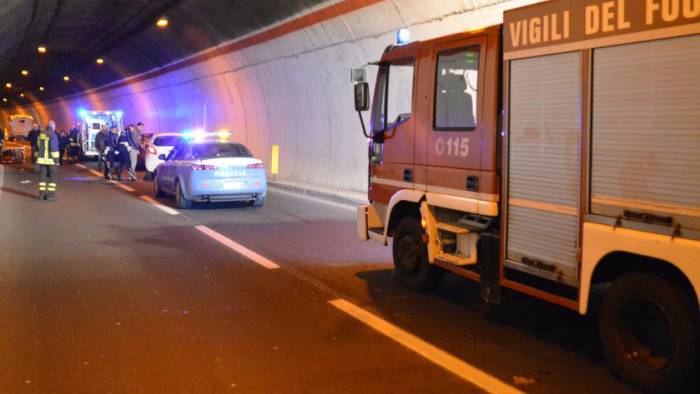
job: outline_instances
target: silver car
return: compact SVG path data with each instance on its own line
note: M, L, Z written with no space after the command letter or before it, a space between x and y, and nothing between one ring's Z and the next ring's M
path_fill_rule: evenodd
M155 168L154 189L157 197L163 197L174 194L177 207L181 209L190 209L193 202L221 202L244 201L261 208L266 200L267 180L263 162L255 158L243 144L224 140L203 140L192 142L184 142L173 149L167 156L161 155L161 159L166 160Z

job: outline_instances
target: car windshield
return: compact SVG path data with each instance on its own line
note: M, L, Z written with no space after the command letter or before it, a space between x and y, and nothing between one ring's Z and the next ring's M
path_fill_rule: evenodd
M160 136L155 138L154 143L155 146L177 146L181 141L182 143L182 137L180 136Z
M193 145L193 155L198 159L203 160L217 158L251 157L253 157L251 153L244 145L236 143L203 143L199 144Z

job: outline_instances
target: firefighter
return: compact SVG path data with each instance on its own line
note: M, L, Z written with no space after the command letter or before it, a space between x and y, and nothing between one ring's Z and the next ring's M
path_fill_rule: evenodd
M58 179L57 162L59 158L59 153L58 138L55 131L55 122L51 120L46 128L38 134L37 141L37 163L39 167L40 178L39 183L39 200L55 200Z

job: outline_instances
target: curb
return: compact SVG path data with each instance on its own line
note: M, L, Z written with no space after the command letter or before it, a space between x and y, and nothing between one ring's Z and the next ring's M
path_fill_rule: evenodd
M302 185L273 181L268 180L268 187L275 189L292 192L298 194L308 196L319 199L337 203L351 207L355 207L363 204L367 204L367 200L354 196L350 193L345 193L341 191L324 190Z

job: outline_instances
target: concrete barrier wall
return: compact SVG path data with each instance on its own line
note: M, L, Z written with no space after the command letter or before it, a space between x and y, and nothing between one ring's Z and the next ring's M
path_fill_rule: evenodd
M386 46L395 42L395 32L402 27L410 27L412 39L420 40L501 23L503 10L538 2L534 0L444 0L436 1L414 0L392 0L378 3L253 46L217 57L146 80L109 90L97 92L25 109L45 122L47 116L54 117L62 128L76 121L78 108L123 110L126 122L144 121L148 131L175 131L204 126L212 130L225 128L233 131L235 138L245 143L259 157L269 164L272 144L280 146L279 180L304 183L328 189L365 191L367 186L367 141L362 134L357 115L354 111L349 70L378 59ZM371 84L374 80L374 66L367 69ZM320 7L334 6L332 0Z

